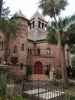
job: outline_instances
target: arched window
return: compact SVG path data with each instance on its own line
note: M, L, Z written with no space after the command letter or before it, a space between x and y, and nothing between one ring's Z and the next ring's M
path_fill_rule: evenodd
M33 24L32 22L33 25L33 29L35 26L35 22L33 20Z
M45 24L45 30L47 30L47 24Z
M13 53L17 53L17 46L15 44L14 48Z
M20 69L22 70L24 65L22 64L24 63L20 63Z
M37 54L40 55L40 48L37 49Z
M30 26L30 30L31 28L31 22L29 26Z
M24 51L24 43L22 43L21 46L21 50Z
M28 54L32 54L32 49L30 48L28 48Z
M44 23L42 23L42 30L44 27Z
M41 23L42 22L38 21L38 28L41 28Z

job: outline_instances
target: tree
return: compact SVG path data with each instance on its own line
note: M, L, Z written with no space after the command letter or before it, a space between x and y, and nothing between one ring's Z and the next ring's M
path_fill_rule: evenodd
M67 1L65 0L40 0L40 3L39 7L43 9L43 14L45 15L49 15L50 17L54 17L54 18L60 14L61 10L64 10L66 5L67 5Z
M75 45L72 45L71 50L71 54L75 54Z
M65 87L66 86L67 80L67 76L65 64L65 58L64 51L64 47L62 46L61 39L61 34L62 34L60 30L59 29L57 18L58 17L59 19L59 15L62 9L63 10L64 10L66 5L67 5L67 0L40 0L40 4L39 7L43 9L43 13L44 15L48 15L52 18L54 18L56 29L57 39L60 51L62 51L60 53L61 65L62 71L62 75L64 82Z
M59 31L61 33L61 45L64 46L66 42L71 47L74 46L75 43L75 34L74 33L75 33L75 15L72 16L71 17L61 18L58 20L57 25L58 25ZM56 22L54 21L51 22L51 24L49 25L48 29L49 33L47 38L49 38L48 41L50 41L51 42L51 40L50 40L51 36L54 37L55 43L57 43L57 40L58 40L56 32L57 32ZM51 34L51 35L50 34ZM50 36L49 35L50 35ZM52 35L53 35L53 36Z
M8 16L10 12L9 7L5 7L4 4L6 3L2 0L0 0L0 18L8 18Z
M9 42L10 38L17 36L16 35L17 27L17 23L15 19L10 20L6 20L3 18L1 18L0 21L0 29L3 33L5 36L5 43L4 41L5 45L5 54L4 55L6 63L9 55Z
M71 49L69 51L71 50L71 52L75 51L72 49L74 49L75 39L75 15L72 15L74 16L63 18L65 19L60 18L58 21L58 24L57 22L61 35L61 44L64 49L65 45L66 44L67 44L69 48L67 49ZM56 29L56 25L54 21L52 22L51 23L48 29L49 33L47 38L49 43L57 44L57 38L58 40L57 36L56 31L57 33ZM64 56L64 60L65 58L65 50L63 50ZM54 38L53 39L53 37L54 37Z
M4 5L3 0L1 0L2 4L0 6L0 10L1 8L0 13L0 31L2 31L4 33L5 37L5 52L4 57L5 55L5 61L7 61L9 54L9 49L8 51L9 44L9 40L12 34L15 38L16 34L17 28L18 25L16 19L15 21L15 17L11 19L10 20L8 16L10 11L8 6L7 8L6 6L6 8L2 5Z
M8 16L9 11L8 7L6 8L3 7L3 0L0 0L0 32L4 32L3 33L5 36L4 46L6 47L4 47L5 51L4 55L6 62L7 60L9 55L8 51L9 49L9 41L10 37L14 36L15 37L16 36L17 26L18 26L16 21L13 17L13 19L9 19ZM7 79L6 78L7 76L5 72L0 72L0 96L3 96L3 99L6 94L6 89Z
M71 59L72 63L72 65L75 69L75 55L74 56L73 55Z
M7 74L4 72L0 72L0 95L3 99L4 98L6 94L6 90L7 78Z

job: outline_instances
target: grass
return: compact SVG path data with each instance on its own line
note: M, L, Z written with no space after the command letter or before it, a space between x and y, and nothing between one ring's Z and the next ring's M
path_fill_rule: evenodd
M65 93L72 96L75 96L75 86L71 85L66 89L65 88Z
M26 100L28 99L21 97L23 96L15 96L13 100Z
M71 100L75 100L75 96L71 96L70 99Z
M66 90L65 88L65 93L68 98L65 100L75 100L75 85L70 84Z
M27 100L29 99L24 98L21 96L14 96L9 99L11 100ZM0 100L5 100L7 98L4 98L0 96Z

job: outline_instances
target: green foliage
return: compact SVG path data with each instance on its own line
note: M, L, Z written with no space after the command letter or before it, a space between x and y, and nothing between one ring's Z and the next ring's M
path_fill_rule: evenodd
M57 69L54 74L55 75L55 79L61 79L62 78L62 74L61 74L60 70Z
M6 20L3 18L1 18L0 21L0 30L4 33L5 33L6 36L10 36L12 33L13 37L16 33L17 29L17 25L18 25L16 21L17 20Z
M6 98L5 97L1 97L0 95L0 100L5 100Z
M7 81L7 77L6 79L7 75L5 73L1 72L0 75L0 96L4 97L6 94L6 89Z
M71 59L72 66L75 67L75 54Z
M71 50L70 50L72 54L75 54L75 45L72 45L71 48Z
M12 99L15 100L24 100L22 96L16 96Z
M39 5L39 7L43 9L43 14L46 15L50 15L48 16L52 17L56 15L59 15L62 9L63 10L64 10L66 5L68 4L67 1L68 0L40 0Z
M26 99L21 96L13 96L12 98L11 96L9 100L28 100ZM0 100L7 100L7 97L5 97L5 98L0 96Z
M10 12L9 7L7 7L3 4L5 4L4 0L0 0L0 18L8 19L8 16Z
M70 96L70 100L75 100L75 96Z
M68 42L70 44L75 44L75 23L71 25L70 26L67 31L69 39Z
M71 45L75 44L75 15L72 15L74 16L63 18L65 19L59 18L59 19L57 23L58 27L58 29L57 29L56 24L56 22L54 21L50 22L52 23L50 24L48 29L49 33L47 39L48 37L48 41L52 43L52 40L55 44L57 39L58 39L57 30L60 32L60 37L61 35L60 39L61 37L61 43L64 47L65 43L69 44L69 46L73 46ZM54 35L55 35L55 36L54 37Z
M68 0L40 0L39 7L43 10L43 14L45 15L49 15L49 16L54 18L54 21L52 22L51 23L48 30L49 32L47 39L49 40L47 41L53 43L57 43L57 41L59 36L57 35L56 37L56 33L60 33L61 44L64 45L66 42L70 45L75 43L75 33L74 35L75 31L75 15L71 16L72 17L67 17L63 19L58 17L58 21L56 16L60 14L61 10L64 10L66 5L68 4L67 1Z
M9 7L5 7L3 0L1 0L2 4L0 6L1 11L0 14L1 14L0 17L0 30L5 33L5 34L7 37L11 35L12 33L13 37L16 33L17 27L17 23L15 19L10 20L8 17L8 16L10 12Z
M53 27L49 27L48 30L49 32L47 37L48 43L57 44L57 42L56 33L54 29L51 28Z
M30 76L32 74L32 70L31 66L27 66L26 71L26 76Z

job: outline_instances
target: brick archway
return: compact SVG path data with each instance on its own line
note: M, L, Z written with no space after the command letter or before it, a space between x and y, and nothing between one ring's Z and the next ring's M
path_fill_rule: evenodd
M34 70L33 73L36 74L43 74L43 65L40 61L36 61L38 62L35 62L34 66Z

